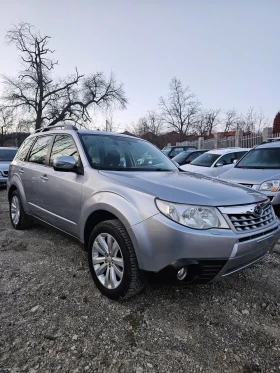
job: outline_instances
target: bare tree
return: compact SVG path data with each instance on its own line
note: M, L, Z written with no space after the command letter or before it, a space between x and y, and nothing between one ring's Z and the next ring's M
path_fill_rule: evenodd
M170 90L169 96L166 98L160 97L159 104L162 111L162 118L163 120L169 128L172 128L181 134L185 134L194 128L196 122L200 107L200 103L196 98L195 94L191 92L189 86L183 87L182 83L178 78L173 78L169 86Z
M0 142L0 146L3 146L5 142L5 141L9 140L13 131L14 120L12 111L2 107L1 109L0 107L0 133L1 137Z
M269 118L265 116L265 115L262 109L260 109L260 110L256 117L255 127L255 131L259 133L266 127L273 125L270 122Z
M219 117L221 110L219 109L210 109L205 111L206 128L208 135L211 135L213 131L218 125L220 123L220 119Z
M234 109L230 109L225 113L224 124L224 132L228 132L237 128L237 124L239 120L239 116L236 110Z
M195 130L196 134L200 136L211 135L213 131L218 125L220 123L220 119L219 116L221 111L218 109L210 109L208 110L202 110L200 111L195 124Z
M62 79L55 79L53 75L54 70L58 62L50 57L55 52L48 47L50 36L43 36L32 26L26 23L22 23L7 32L6 38L8 44L15 45L21 54L22 66L22 70L17 77L13 77L3 76L4 92L2 99L5 106L14 111L20 111L23 116L24 113L24 119L34 124L36 129L42 126L53 125L63 121L70 121L81 126L84 126L91 120L89 111L92 107L103 108L101 109L113 107L126 108L127 101L122 84L118 84L113 73L107 79L103 72L98 72L86 77L78 73L77 67L75 74Z
M152 110L147 112L146 116L143 117L139 119L137 123L133 125L133 129L132 130L135 135L140 136L140 137L149 133L155 136L157 136L162 133L163 127L163 120L161 116L154 110Z

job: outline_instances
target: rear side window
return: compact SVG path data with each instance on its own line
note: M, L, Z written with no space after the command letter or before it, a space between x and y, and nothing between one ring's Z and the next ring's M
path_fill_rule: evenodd
M236 152L235 155L235 159L239 160L240 159L244 156L243 155L247 153L247 151L244 151L240 152Z
M177 155L183 151L184 151L184 148L182 147L178 147L180 148L173 148L173 149L170 154L171 157L173 157Z
M235 153L229 153L227 154L226 154L219 159L217 163L222 163L224 165L232 164L235 158Z
M34 136L33 138L27 138L23 143L18 151L16 158L17 159L21 161L25 161L26 157L31 146L34 140Z
M29 162L31 162L39 164L45 164L46 159L48 152L49 146L52 140L52 136L39 136L41 137L37 137L29 156Z
M78 163L79 157L78 151L75 142L71 136L67 135L57 135L54 142L51 153L50 160L50 166L53 166L54 159L60 156L73 156L76 162L77 163Z

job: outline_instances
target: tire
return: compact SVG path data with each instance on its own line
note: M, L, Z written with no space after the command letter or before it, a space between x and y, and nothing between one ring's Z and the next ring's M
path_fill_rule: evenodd
M108 220L98 224L93 230L90 237L88 247L88 260L91 274L95 284L102 294L106 295L109 299L117 300L131 297L140 291L144 286L144 282L138 264L135 252L130 238L125 228L119 220L116 219L112 220ZM111 254L105 254L107 249Z
M15 190L12 194L10 200L10 217L11 223L16 230L23 230L28 229L32 227L33 223L25 212L24 210L18 190Z

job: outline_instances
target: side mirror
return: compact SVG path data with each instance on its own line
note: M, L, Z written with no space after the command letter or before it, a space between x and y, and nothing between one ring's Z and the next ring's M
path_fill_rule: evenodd
M224 164L220 162L218 162L217 164L216 162L216 167L220 167L225 165Z
M53 163L53 167L55 171L60 171L65 172L70 171L72 170L73 172L76 166L76 162L73 156L60 156L56 158L55 158Z
M237 164L238 160L236 159L234 159L233 162L233 164Z

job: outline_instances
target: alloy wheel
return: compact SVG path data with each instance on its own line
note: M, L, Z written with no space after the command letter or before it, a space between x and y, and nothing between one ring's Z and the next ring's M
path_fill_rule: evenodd
M18 197L15 195L14 195L11 202L11 217L14 224L17 225L19 223L20 215L20 205Z
M101 284L108 289L116 289L120 284L122 280L124 272L124 262L122 252L120 247L118 243L114 238L114 237L107 233L100 233L95 239L93 244L92 257L92 261L94 270L97 277Z

